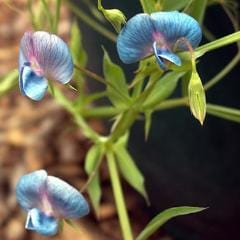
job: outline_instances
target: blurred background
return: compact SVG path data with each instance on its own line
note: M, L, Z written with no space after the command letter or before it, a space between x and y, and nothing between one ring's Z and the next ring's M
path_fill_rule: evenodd
M128 207L136 234L155 215L160 211L175 206L187 205L209 207L206 211L199 214L177 218L169 222L156 234L150 239L173 240L215 240L238 239L240 223L238 219L240 214L240 185L239 162L240 149L239 144L240 128L239 124L207 115L204 126L200 126L191 115L188 108L179 108L154 114L153 122L148 141L144 142L144 123L140 121L134 126L130 140L130 150L133 154L137 164L145 176L147 188L152 206L147 207L143 199L126 185L124 185L126 193ZM25 214L17 205L15 197L15 185L20 176L29 171L42 168L46 169L50 174L60 177L79 188L84 184L87 178L83 170L83 161L90 144L77 128L69 115L49 97L38 103L33 102L19 94L16 83L8 94L4 95L0 92L0 143L0 240L9 240L45 239L38 235L24 230ZM27 0L3 1L0 4L1 13L0 18L0 78L17 66L19 41L24 32L31 29L31 23L27 8ZM64 231L54 239L100 239L121 240L119 228L106 170L103 165L102 172L103 197L101 209L100 220L96 220L93 213L88 217L79 221L80 233L67 226ZM136 66L124 66L117 57L115 45L89 28L85 23L79 20L79 25L82 32L84 46L89 55L88 68L102 74L102 44L109 51L113 60L124 67L131 77ZM207 100L211 103L240 108L240 78L240 68L238 64L233 71L229 74L217 85L207 92ZM235 45L231 45L207 54L201 59L198 68L203 82L207 81L226 65L233 57L237 50ZM207 8L204 23L217 39L234 31L231 23L220 4ZM118 0L103 1L105 8L118 8L124 12L128 18L141 11L138 1ZM68 41L71 22L75 17L66 6L61 9L61 18L59 35ZM109 125L91 118L89 123L100 132L104 133ZM80 1L73 1L86 12L90 11L88 7ZM103 87L89 80L89 87L93 90ZM106 23L106 27L112 28Z

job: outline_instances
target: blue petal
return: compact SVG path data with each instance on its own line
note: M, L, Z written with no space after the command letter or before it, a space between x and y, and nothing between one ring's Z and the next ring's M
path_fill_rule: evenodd
M17 185L16 190L17 201L18 201L21 207L27 211L34 208L38 207L41 203L41 195L44 190L47 177L47 173L43 170L39 170L21 177Z
M153 13L150 15L154 25L155 31L161 33L164 37L166 41L169 45L172 45L170 47L175 44L177 40L181 38L185 38L189 41L193 48L196 48L199 44L202 38L202 32L200 27L198 23L195 19L188 15L184 13L182 13L175 11L171 11L173 12L161 12ZM181 44L178 46L180 50L184 50L187 49L185 44Z
M48 84L47 80L43 77L42 76L38 76L31 68L29 63L25 63L25 64L22 68L19 77L19 84L21 92L25 95L32 99L37 101L42 99L47 89L48 85Z
M47 195L52 207L55 216L61 217L64 218L78 218L84 216L89 213L89 208L88 204L80 192L65 182L58 178L52 176L48 176L46 188Z
M44 75L47 79L56 80L64 84L69 82L71 80L73 73L73 64L71 55L69 50L65 42L57 36L43 31L39 31L32 33L25 33L21 41L20 50L24 56L28 61L31 61L31 57L35 59L44 73Z
M158 63L163 70L166 70L167 68L167 67L164 60L168 60L168 61L173 63L179 66L181 66L181 59L175 54L169 50L167 49L162 48L157 48L156 44L158 43L154 42L153 45L154 53Z
M120 59L125 63L131 63L136 62L143 58L152 54L152 49L153 37L154 27L151 20L149 15L145 14L137 14L129 20L125 26L121 31L117 39L117 49Z
M33 230L37 232L42 235L47 236L51 236L56 235L56 234L58 231L58 220L51 216L47 216L47 215L40 211L36 208L29 210L25 228L29 230Z

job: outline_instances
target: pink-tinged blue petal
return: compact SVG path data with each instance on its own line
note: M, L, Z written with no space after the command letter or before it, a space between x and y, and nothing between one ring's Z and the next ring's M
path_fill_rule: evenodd
M130 19L120 33L117 40L117 49L120 59L125 63L131 63L136 62L154 53L161 68L165 70L166 68L165 59L177 65L181 65L181 61L177 55L172 52L174 51L189 50L189 43L192 48L196 48L200 43L202 36L202 32L198 23L195 19L185 13L181 13L176 11L171 12L162 12L152 13L151 15L143 14L138 14ZM154 50L154 43L158 45Z
M65 218L79 218L88 214L89 212L89 206L88 204L80 192L65 182L58 178L51 176L49 176L47 181L46 190L47 195L53 209L53 211L57 216Z
M166 63L165 59L166 60L173 63L178 66L181 66L181 59L174 53L168 49L160 48L159 50L156 45L156 43L155 41L153 45L154 53L154 54L156 58L159 65L160 65L161 69L166 70L167 68Z
M25 227L26 229L35 231L42 235L47 236L53 236L57 234L59 226L58 224L58 220L51 216L49 216L45 214L39 210L35 208L33 209L31 209L28 213L27 219Z
M27 174L21 177L17 185L16 190L16 194L18 202L22 208L26 210L27 211L31 209L35 208L41 205L41 196L44 191L46 183L47 178L47 174L45 170L40 170L32 173Z
M48 86L48 83L45 77L37 75L32 69L29 65L31 64L28 62L26 62L23 66L20 72L19 79L19 83L20 89L23 95L25 95L32 99L37 101L42 99L45 94L46 91Z
M32 63L34 69L34 64L38 71L39 69L48 80L55 80L60 82L64 84L69 82L71 80L73 73L73 64L71 55L69 50L65 42L57 36L43 31L38 31L33 33L29 32L25 33L21 41L20 48L20 54L22 54L24 59ZM22 61L20 61L20 67L23 65Z
M136 62L145 57L153 53L152 47L154 27L149 15L147 14L137 14L128 21L120 33L117 39L117 48L120 59L125 63L131 63Z
M150 15L156 32L160 33L164 36L165 40L171 48L174 45L178 39L185 38L189 41L193 48L196 48L199 44L202 38L202 32L200 27L198 23L195 19L188 15L184 13L181 13L177 11L174 11L170 12L159 12L153 13ZM179 50L186 50L186 44L181 44L181 42L179 46L178 44Z

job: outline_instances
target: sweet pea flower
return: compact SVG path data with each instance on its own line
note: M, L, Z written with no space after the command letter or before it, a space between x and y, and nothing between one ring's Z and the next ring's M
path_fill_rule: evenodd
M154 54L161 69L166 70L168 62L171 62L181 67L181 60L175 52L180 51L188 50L190 45L191 48L196 48L200 43L202 36L202 32L197 21L187 14L176 11L172 11L170 12L157 12L149 15L144 13L136 15L129 20L121 31L117 39L117 49L120 59L127 64L136 62L144 58Z
M22 176L17 184L16 191L17 198L18 202L23 209L28 212L25 228L31 230L33 230L45 236L52 236L58 233L59 226L59 221L62 219L73 219L82 217L89 213L89 208L88 204L84 198L81 193L67 183L60 179L52 176L48 176L46 170L39 170Z
M37 101L42 99L47 89L48 85L48 80L55 80L63 84L67 83L71 80L73 73L73 64L71 55L69 50L65 42L57 36L43 31L39 31L35 32L26 32L21 40L20 46L19 59L19 83L20 89L22 94L27 96L32 99Z

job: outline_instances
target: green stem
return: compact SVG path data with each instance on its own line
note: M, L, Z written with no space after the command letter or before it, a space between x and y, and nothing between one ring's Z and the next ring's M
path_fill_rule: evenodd
M170 99L165 101L161 103L157 106L156 105L155 110L159 111L160 110L170 109L173 108L181 106L188 106L188 99L187 97L183 97L183 98Z
M116 162L114 156L112 152L108 152L107 155L107 162L110 175L111 182L114 196L118 214L120 222L120 224L124 240L133 240L133 236L130 224L130 222L123 193L119 175Z
M43 8L45 14L48 20L50 27L51 31L54 31L53 20L48 6L45 0L41 0L41 1Z
M69 112L71 113L79 127L82 129L83 133L86 137L90 139L94 142L98 142L100 138L99 134L92 129L87 123L84 119L79 112L78 113L72 104L62 93L59 89L55 88L54 89L54 96L53 96L55 100Z
M56 15L54 21L53 32L56 33L58 32L58 27L60 16L61 4L61 0L57 0L56 5Z
M109 106L105 106L101 107L96 107L89 109L81 109L81 113L84 117L89 118L107 118L116 116L116 115L121 113L122 112L126 110L118 108L117 108Z
M118 137L120 137L125 134L126 131L132 126L136 119L138 115L138 111L134 109L131 108L129 109L123 113L122 113L121 117L118 121L116 125L110 135L108 141L110 142L114 142L120 138Z
M106 80L100 76L93 72L92 72L89 70L85 68L75 64L74 67L79 70L84 74L87 76L88 76L94 80L95 80L105 85L108 85L115 90L125 103L129 104L129 99L126 98L124 94L122 94L122 92L116 87L112 84L112 82Z
M196 58L198 58L203 55L207 52L211 51L218 48L223 47L230 44L240 41L240 31L233 33L221 38L209 43L203 45L197 48L195 51Z
M225 68L224 68L215 76L204 85L204 89L207 90L208 90L221 80L224 76L228 74L236 65L239 62L240 58L240 52L238 52L234 58L227 64Z
M69 1L65 0L66 5L70 8L72 12L76 14L79 18L91 27L97 32L101 34L110 40L114 42L116 41L116 35L107 29L97 22L92 18L87 15L84 11L77 7L72 3Z

